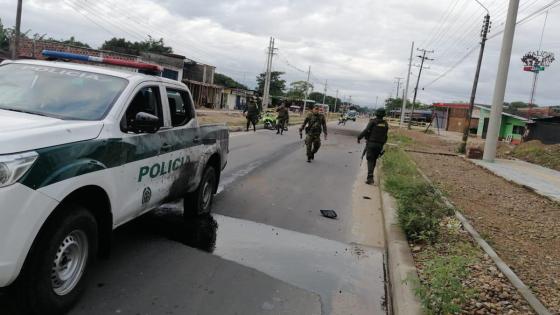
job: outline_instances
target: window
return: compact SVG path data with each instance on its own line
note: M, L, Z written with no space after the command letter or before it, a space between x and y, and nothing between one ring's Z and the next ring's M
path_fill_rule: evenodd
M167 89L167 95L169 106L171 118L172 126L175 127L182 126L186 124L193 118L192 107L188 93L184 91L175 90L171 89Z
M126 79L95 73L62 68L39 65L15 64L0 65L0 109L25 112L70 120L101 120L109 111L128 83Z
M125 117L124 124L125 124L124 128L120 128L124 131L131 130L129 128L134 121L138 113L142 112L150 114L159 117L160 123L160 127L163 126L163 120L161 106L161 100L159 91L159 87L145 87L138 91L132 100L126 112Z
M521 126L513 126L513 130L512 133L515 134L519 135L523 135L525 131L525 127Z

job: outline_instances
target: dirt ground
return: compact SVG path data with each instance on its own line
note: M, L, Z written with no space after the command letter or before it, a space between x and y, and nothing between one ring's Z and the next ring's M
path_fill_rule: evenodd
M418 165L431 179L468 218L483 237L492 245L499 255L534 292L541 301L555 314L560 314L560 205L492 174L458 156L440 155L409 152ZM409 147L415 151L421 151L453 153L458 143L443 140L434 135L427 135L416 131L398 130L397 132L415 139Z

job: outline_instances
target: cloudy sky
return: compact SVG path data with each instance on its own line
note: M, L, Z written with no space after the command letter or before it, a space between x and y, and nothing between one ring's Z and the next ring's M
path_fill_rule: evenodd
M477 47L484 11L474 0L356 0L352 1L334 0L221 0L205 1L183 0L24 0L22 30L63 39L73 36L95 47L110 37L123 37L136 41L144 39L149 35L157 38L162 37L176 52L196 60L217 66L217 70L253 87L256 75L265 69L266 47L271 36L276 39L277 54L274 60L274 70L287 72L284 77L288 82L306 79L306 70L310 65L315 90L324 90L323 81L328 80L328 94L349 97L360 105L374 106L378 97L380 105L384 99L396 93L395 77L406 77L411 42L416 41L416 47L434 50L420 83L419 99L424 102L466 101L470 96L478 52ZM544 13L524 21L517 27L506 97L506 101L528 101L532 82L531 74L522 71L521 57L525 52L538 49L545 18ZM490 104L502 38L498 31L503 30L508 0L480 0L490 11L493 25L484 60L477 102ZM554 31L560 29L560 0L521 0L519 22L550 3L558 6L550 10L542 44L543 49L560 54L560 34ZM560 60L540 75L536 103L544 105L560 105ZM16 0L0 0L0 18L6 26L14 26ZM411 86L415 83L418 68L412 67Z

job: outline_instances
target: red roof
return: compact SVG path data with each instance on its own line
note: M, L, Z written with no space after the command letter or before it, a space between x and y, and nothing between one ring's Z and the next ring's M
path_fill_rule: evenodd
M469 104L463 103L434 103L433 106L436 107L448 108L461 109L467 109L469 108Z

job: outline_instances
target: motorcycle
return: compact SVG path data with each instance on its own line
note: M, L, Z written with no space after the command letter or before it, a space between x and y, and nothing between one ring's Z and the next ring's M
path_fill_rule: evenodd
M276 129L277 120L276 115L276 113L268 111L266 112L265 112L262 119L264 126L265 129L273 130Z

